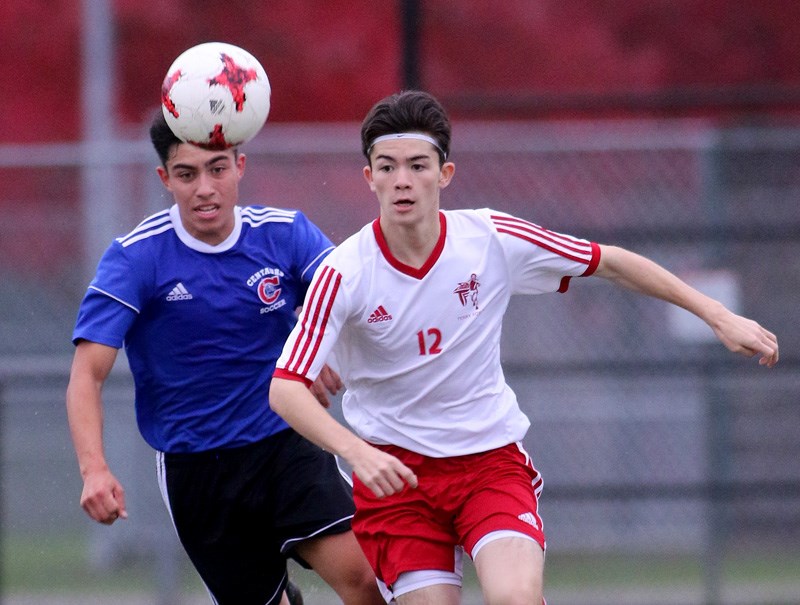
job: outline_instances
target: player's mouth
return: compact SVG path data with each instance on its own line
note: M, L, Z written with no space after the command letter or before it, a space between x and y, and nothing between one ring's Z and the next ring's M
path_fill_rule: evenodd
M394 205L397 207L409 207L413 206L415 202L413 200L405 199L395 200Z
M194 209L195 213L202 217L210 217L214 215L219 210L219 206L216 204L208 204L199 206Z

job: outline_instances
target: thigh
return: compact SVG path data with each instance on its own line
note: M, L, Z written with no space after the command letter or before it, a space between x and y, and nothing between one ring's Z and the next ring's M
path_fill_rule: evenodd
M275 526L275 534L280 544L281 553L294 558L305 567L318 567L314 563L305 559L304 553L313 552L313 548L298 548L302 544L309 543L316 539L350 532L355 506L353 502L352 488L339 468L335 457L302 437L294 431L284 431L281 435L283 442L280 454L274 463L278 469L273 490Z
M256 515L246 506L247 486L253 481L246 464L200 456L192 461L167 456L161 467L162 489L179 539L206 586L219 605L271 605L279 603L281 594L287 582L286 563L279 544L272 536L270 514Z
M352 530L347 532L315 538L301 542L296 548L297 554L334 590L344 603L383 604L384 602L373 572L356 540Z
M518 444L511 444L502 448L484 453L474 464L465 488L469 492L464 496L463 503L455 519L456 530L467 553L474 558L485 536L495 532L510 531L528 536L537 542L543 551L545 547L545 537L538 509L538 497L542 483L540 475L532 465L528 456Z
M444 515L431 503L424 480L417 489L407 489L386 498L378 498L356 477L354 481L354 493L357 509L353 524L353 530L378 579L391 588L399 575L405 572L424 570L456 571L460 562L460 549L453 529L450 515Z
M395 600L398 605L458 605L461 601L461 591L460 587L444 584L436 584L397 596Z
M543 602L543 582L544 552L538 543L525 537L505 537L486 543L479 551L474 561L477 574L484 596L485 602L489 605L498 603L521 602L534 604Z

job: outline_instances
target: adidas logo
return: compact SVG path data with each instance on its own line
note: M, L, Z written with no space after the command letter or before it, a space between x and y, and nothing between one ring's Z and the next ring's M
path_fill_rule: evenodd
M519 515L518 514L518 518L522 521L529 524L538 529L539 527L536 517L530 512L526 512Z
M185 288L183 284L179 282L169 293L166 298L167 301L172 301L189 300L193 298L192 294Z
M388 321L392 320L392 315L388 313L382 305L381 305L371 314L367 321L368 323L372 323Z

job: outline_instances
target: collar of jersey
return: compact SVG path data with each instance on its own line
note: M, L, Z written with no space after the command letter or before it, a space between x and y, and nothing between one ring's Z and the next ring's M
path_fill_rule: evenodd
M440 229L440 233L439 238L431 254L424 264L419 268L415 268L400 261L392 255L384 236L380 227L380 218L376 219L372 224L374 236L383 255L389 264L397 270L414 278L419 279L424 278L438 260L442 253L444 247L446 236L446 219L444 213L439 211Z
M232 248L238 240L241 232L242 224L241 209L238 205L234 209L234 227L230 235L223 241L216 245L212 245L197 239L190 235L183 225L180 216L177 203L170 208L170 217L177 235L181 241L188 247L197 251L211 254L224 252Z

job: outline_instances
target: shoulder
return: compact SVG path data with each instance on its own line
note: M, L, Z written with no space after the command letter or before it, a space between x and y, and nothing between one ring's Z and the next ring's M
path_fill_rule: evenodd
M274 225L291 225L297 220L305 218L300 211L296 210L252 205L241 208L241 215L243 223L255 228L262 227L268 227Z
M487 208L479 209L464 209L443 211L446 219L448 235L459 236L472 236L496 233L496 217L503 214Z
M372 230L372 222L354 234L350 236L332 250L323 263L332 267L338 272L352 276L359 274L364 267L372 265L380 252Z
M172 222L169 209L165 209L148 217L139 223L132 231L125 235L114 239L122 248L126 249L136 244L144 242L153 243L158 241L160 235L174 231L174 226Z
M292 238L292 243L296 244L310 239L313 241L323 233L301 210L261 206L247 206L241 208L240 212L243 228L251 232L261 233L271 238L283 236Z

